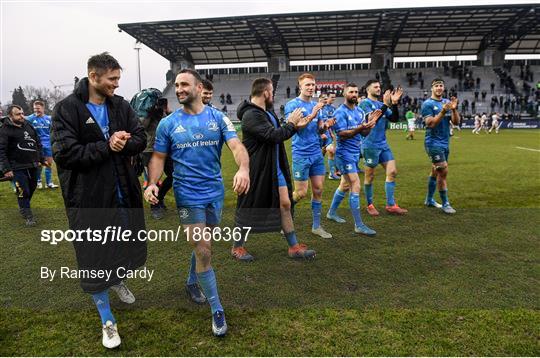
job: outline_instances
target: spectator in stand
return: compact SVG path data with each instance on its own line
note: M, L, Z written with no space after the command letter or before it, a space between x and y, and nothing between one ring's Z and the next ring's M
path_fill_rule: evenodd
M479 76L476 80L476 89L479 90L480 88L480 84L481 80Z
M290 98L291 91L290 86L287 86L286 92L287 96L287 98Z
M495 85L496 84L492 82L490 85L491 93L492 94L494 94Z
M225 95L222 93L219 98L220 98L220 102L223 106L225 103Z
M232 97L230 93L227 93L226 99L226 103L230 105L231 104L233 104L232 99Z
M482 102L486 102L485 101L487 95L487 92L484 90L482 90L481 94L482 98Z
M475 101L478 101L479 97L479 93L477 89L476 91L475 89L474 96Z

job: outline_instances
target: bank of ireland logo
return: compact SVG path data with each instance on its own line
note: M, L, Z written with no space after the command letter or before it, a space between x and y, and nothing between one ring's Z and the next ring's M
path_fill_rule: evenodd
M213 131L217 131L218 129L218 125L216 121L214 120L210 120L207 124L207 126L208 130Z
M179 209L178 213L180 218L182 219L186 219L189 215L189 213L187 209L186 208L183 208Z

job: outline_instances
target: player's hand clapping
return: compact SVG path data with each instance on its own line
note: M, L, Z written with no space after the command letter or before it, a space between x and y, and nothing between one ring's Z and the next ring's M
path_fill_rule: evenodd
M311 115L312 118L316 117L319 111L324 105L324 103L322 102L318 102L314 107L312 112Z
M325 129L328 129L335 125L336 122L335 118L329 118L331 119L327 119L324 124Z
M367 122L363 124L364 128L372 128L376 125L377 121L382 115L382 111L379 109L377 109L369 114Z
M109 140L109 145L112 151L117 152L121 151L124 147L127 142L127 140L131 138L131 134L124 131L118 131L113 133Z
M451 101L449 102L450 106L450 110L456 110L458 106L458 101L456 97L451 97Z
M400 99L403 94L403 90L401 86L398 86L396 89L391 92L390 96L391 102L393 105L398 104Z

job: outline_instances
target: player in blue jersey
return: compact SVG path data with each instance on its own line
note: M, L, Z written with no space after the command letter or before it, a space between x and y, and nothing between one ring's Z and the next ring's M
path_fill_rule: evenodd
M318 113L324 104L311 101L315 90L315 78L312 74L304 73L298 77L298 82L300 90L300 95L296 98L288 102L285 107L285 114L286 118L298 108L302 109L302 116L308 118L310 122L305 128L299 129L293 137L292 144L293 174L295 191L293 193L293 205L306 196L308 188L308 178L311 183L312 193L312 199L311 203L313 220L312 229L312 233L324 238L332 238L332 235L324 230L320 224L322 204L322 196L325 173L326 171L320 145L320 135L325 132L334 124L334 120L331 119L325 122L318 117Z
M45 168L46 187L51 188L56 188L59 186L52 182L52 168L51 168L53 160L52 155L52 151L50 139L51 116L45 115L44 106L44 102L37 100L33 103L34 113L26 118L36 130L42 144L42 153L47 165ZM37 188L42 190L43 186L41 176L41 167L38 168L38 177Z
M339 180L339 176L336 172L335 157L335 143L336 141L335 134L332 128L329 128L326 132L321 135L321 144L323 152L323 156L328 154L328 160L329 172L328 179L333 180ZM326 94L321 94L320 98L323 97L325 105L320 109L318 116L326 122L326 121L330 119L334 119L334 111L337 109L332 105L335 100L335 93L331 92Z
M357 106L357 102L359 90L357 85L353 83L348 83L344 89L344 95L345 103L340 106L334 113L336 121L334 128L337 135L336 158L336 163L341 173L341 181L339 186L335 191L330 209L327 214L327 218L343 224L345 220L337 215L337 210L347 191L350 190L349 203L355 226L355 232L370 236L374 236L377 233L363 223L360 212L360 180L358 175L360 156L361 135L368 135L370 130L375 127L385 108L374 110L367 116L364 111Z
M422 116L426 124L425 145L425 149L432 162L432 167L428 182L428 193L424 204L429 207L436 207L441 208L444 213L451 214L455 214L456 210L452 208L448 199L448 192L447 183L449 148L450 128L452 124L457 126L460 122L460 116L457 108L458 104L457 98L452 96L450 100L442 97L445 89L444 80L437 78L432 81L431 88L432 93L430 98L425 101L422 106L421 111ZM442 206L436 202L433 197L436 189L438 189L442 202Z
M373 203L373 182L375 173L375 169L379 164L385 169L386 173L385 189L386 195L386 212L399 215L407 214L407 210L398 206L394 198L395 180L397 173L396 163L386 138L386 130L388 126L388 122L397 122L399 118L398 104L403 92L400 86L392 91L389 90L385 91L382 102L378 100L381 95L381 83L377 80L368 80L365 86L367 94L367 98L360 102L359 106L367 114L384 106L387 108L384 113L375 126L370 132L362 141L362 154L364 158L365 165L364 186L367 205L367 212L372 216L378 216L379 214Z
M232 152L239 169L233 178L233 190L239 194L249 191L249 159L247 151L238 138L233 123L221 112L203 104L201 97L203 86L201 77L195 70L183 69L178 73L175 83L177 99L184 106L162 120L158 125L153 155L149 165L149 185L145 192L145 198L152 204L157 203L158 188L156 183L162 174L166 157L170 155L174 163L173 186L180 220L186 230L187 240L195 246L191 256L191 265L186 287L189 297L195 302L201 304L208 300L212 314L212 329L215 336L225 336L227 329L224 312L218 294L216 279L211 263L211 241L201 240L201 233L207 232L220 224L223 205L224 189L220 162L222 146L225 142Z
M202 79L203 89L201 95L202 100L203 104L215 108L211 102L212 100L214 88L212 82L206 79Z

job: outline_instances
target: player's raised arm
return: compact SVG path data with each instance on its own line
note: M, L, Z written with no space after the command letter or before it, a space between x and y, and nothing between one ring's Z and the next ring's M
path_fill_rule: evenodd
M458 107L458 101L456 97L451 97L450 106L451 112L452 110L451 117L452 124L457 125L459 124L460 120L461 120L460 115L457 109Z

